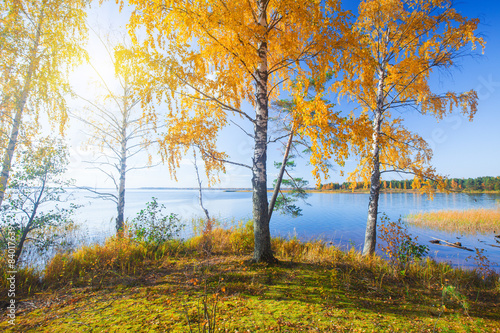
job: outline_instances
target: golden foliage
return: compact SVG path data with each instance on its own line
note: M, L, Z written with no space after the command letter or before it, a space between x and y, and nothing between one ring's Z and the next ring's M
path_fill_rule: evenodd
M308 94L310 81L304 79L299 81L295 84L292 94L295 106L291 111L292 122L298 133L302 138L307 137L310 141L311 145L311 153L310 162L314 166L313 173L319 186L321 179L321 175L327 176L329 165L327 160L334 159L338 164L343 165L348 156L348 151L349 129L357 123L357 119L352 119L346 120L339 111L332 110L334 105L325 100L324 95L325 93L315 86L314 88L318 90L313 98L309 98Z
M89 0L39 0L35 1L15 0L7 0L0 3L0 11L2 15L0 27L0 71L1 123L10 125L2 128L10 131L14 110L21 102L23 91L28 90L26 105L28 106L23 112L38 124L39 111L45 110L53 123L58 125L61 134L67 122L66 103L63 95L70 93L69 84L67 78L70 70L87 57L84 48L87 31L85 24L86 13L85 8L88 4Z
M409 1L391 0L369 0L361 3L359 9L359 16L352 28L350 42L355 50L351 55L351 60L345 69L346 79L337 84L341 96L348 95L357 100L364 109L371 110L376 109L376 86L382 70L385 75L384 79L386 104L385 109L409 102L419 106L422 113L430 113L440 118L457 107L472 118L477 109L477 96L474 91L458 94L451 92L441 95L432 94L428 81L433 69L440 67L449 68L459 57L463 56L463 48L469 44L473 51L478 43L484 49L485 43L483 39L474 35L479 20L466 18L455 11L448 0L413 0Z
M59 132L63 134L67 119L67 106L64 97L71 92L67 78L69 70L87 56L82 46L86 32L85 20L86 14L84 10L89 0L39 0L35 1L9 0L0 2L0 150L3 156L0 179L0 206L3 200L16 147L19 140L18 136L21 132L23 141L29 142L38 129L40 111L45 110L52 125L59 125Z
M277 99L283 90L293 91L293 79L311 76L324 81L339 44L339 30L343 25L347 14L340 12L339 2L335 0L319 1L249 1L245 0L225 1L204 0L200 1L161 1L132 0L128 2L136 8L130 20L129 28L134 36L135 46L129 56L135 59L135 69L140 73L139 92L150 112L155 112L152 102L164 103L168 109L168 129L161 143L163 156L167 160L172 172L189 145L196 146L202 151L208 174L217 170L225 170L220 160L227 158L224 153L217 151L216 141L217 133L228 124L231 115L256 123L257 115L247 109L257 107L257 87L265 81L265 106ZM309 105L302 108L298 120L308 123L316 121L310 119ZM314 117L323 125L329 114L324 106ZM146 36L142 41L134 32L146 31ZM267 51L262 54L263 45Z
M447 0L366 0L359 5L359 15L348 36L352 48L349 53L350 61L344 65L344 79L334 84L334 88L339 94L339 98L345 96L351 98L361 106L362 111L358 121L353 126L350 140L352 152L359 157L358 167L349 177L348 181L361 180L368 183L373 169L375 146L379 152L379 160L381 172L395 171L412 174L415 178L414 186L419 187L428 192L432 191L429 179L437 180L439 190L444 188L443 180L430 165L432 151L423 138L404 127L402 118L394 117L392 111L406 108L418 110L420 114L431 114L439 120L457 108L471 120L477 110L477 94L473 90L459 94L450 91L439 95L431 91L429 80L431 74L435 68L448 68L464 55L467 46L474 50L478 44L484 49L485 41L474 34L479 20L466 18L455 11L452 7L452 2Z

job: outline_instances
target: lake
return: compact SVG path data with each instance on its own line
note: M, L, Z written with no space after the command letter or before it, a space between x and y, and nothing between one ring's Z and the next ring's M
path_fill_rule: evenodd
M360 251L364 240L369 195L362 193L311 193L306 203L299 202L303 215L295 218L274 212L270 227L272 236L296 236L304 240L320 238L345 248L354 247ZM415 193L381 193L379 212L387 214L392 220L415 212L448 209L494 208L500 199L500 194L472 194L456 193L450 194L436 193L433 200L428 200L427 195ZM500 249L487 245L495 243L492 235L482 235L468 236L425 229L409 227L411 234L418 237L418 242L430 246L429 255L434 258L451 262L455 266L471 267L473 262L464 260L474 252L428 243L433 237L453 242L460 241L464 247L485 249L485 253L489 260L496 263L495 268L500 272ZM168 212L176 213L186 220L204 216L198 202L198 190L162 190L128 189L126 193L126 203L125 216L130 220L155 196L158 202L165 205ZM77 221L82 223L87 230L90 241L97 242L114 233L114 219L117 210L113 202L90 198L89 192L79 190L74 192L75 200L86 205L77 212ZM233 192L221 190L208 190L203 192L204 203L212 217L217 217L227 225L242 219L250 219L252 214L251 192ZM188 226L183 237L189 237L192 232Z

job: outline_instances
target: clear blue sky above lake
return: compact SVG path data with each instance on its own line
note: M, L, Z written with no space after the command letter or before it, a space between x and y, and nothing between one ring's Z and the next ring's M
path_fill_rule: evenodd
M462 59L457 66L446 72L437 72L432 75L432 85L436 93L451 91L459 92L475 89L479 97L478 111L472 123L457 113L438 122L432 116L423 116L409 111L401 115L406 119L405 125L425 138L434 150L433 164L439 173L453 177L500 176L500 1L473 1L466 0L454 3L457 11L470 18L480 18L478 32L487 42L484 55L474 52L475 56ZM150 170L130 173L128 177L128 186L133 187L149 186L182 187L192 187L197 185L191 160L187 159L181 165L178 175L178 183L169 178L166 166L160 166ZM73 150L79 152L79 156L74 157L69 175L78 180L78 184L92 186L113 186L96 173L84 169L85 165L81 162L90 157L79 148L84 137L78 130L79 125L75 124L69 131ZM220 137L220 148L228 153L232 159L249 164L253 145L250 138L237 129L226 130ZM94 2L89 17L89 24L106 28L123 29L127 22L130 9L126 9L124 13L118 15L118 8L112 0L99 7ZM226 175L221 175L220 187L250 187L251 174L248 169L230 166ZM272 161L281 161L280 148L277 144L269 148L268 160L270 187L275 176ZM314 183L311 174L311 169L306 160L298 161L295 174L300 175ZM351 11L356 14L359 1L343 1L343 8ZM334 165L329 181L340 182L344 180L339 174L340 167ZM355 159L349 159L344 169L347 173L355 168ZM91 48L89 52L96 52L96 42L91 40ZM348 111L349 105L341 104L339 108ZM395 174L388 177L396 179L402 178ZM83 87L82 82L78 82L79 88Z

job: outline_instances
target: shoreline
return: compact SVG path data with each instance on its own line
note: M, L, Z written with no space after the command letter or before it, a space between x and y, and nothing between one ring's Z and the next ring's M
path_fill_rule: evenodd
M359 189L352 190L346 189L330 190L314 189L305 189L305 192L310 193L360 193L369 194L370 192L369 190ZM461 193L464 194L500 194L500 191L434 191L434 193L457 194ZM236 192L252 192L252 188L202 188L202 191L213 191ZM129 188L126 190L179 190L183 191L194 190L198 191L200 188L177 188L157 187L153 188L145 187L138 188ZM417 193L426 194L418 190L410 189L405 190L397 189L384 189L379 191L382 193ZM290 189L281 189L282 192L288 192L293 191ZM267 192L273 192L273 189L269 188L268 187Z

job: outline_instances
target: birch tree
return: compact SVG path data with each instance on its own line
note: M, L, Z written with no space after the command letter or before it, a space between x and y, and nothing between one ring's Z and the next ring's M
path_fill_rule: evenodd
M1 22L0 33L2 44L0 51L0 89L2 137L2 162L0 178L0 207L3 200L19 135L24 121L29 115L37 125L40 112L45 109L50 121L59 126L61 134L65 128L67 117L67 108L64 96L70 91L67 76L69 70L86 56L83 46L86 36L85 20L86 16L85 8L89 0L38 0L34 1L18 0L7 0L0 3Z
M207 174L212 176L214 171L223 170L227 155L217 149L216 141L219 131L233 121L248 121L254 128L253 133L246 133L253 141L254 145L251 163L233 163L247 168L252 174L253 212L255 243L253 262L273 262L269 224L269 205L267 197L267 147L269 142L268 127L268 107L270 102L277 99L283 90L292 90L291 79L304 76L324 79L340 44L340 33L346 14L341 12L339 2L335 0L319 1L308 0L300 2L292 1L257 0L215 1L163 1L133 0L128 3L135 7L129 25L131 32L144 31L146 35L145 40L136 39L133 55L140 60L136 62L142 80L139 92L150 111L154 113L153 100L165 102L169 107L168 130L162 143L163 156L173 171L178 165L178 161L191 145L196 145L201 152ZM304 113L310 123L311 115ZM251 104L252 110L244 105Z
M126 188L126 176L131 171L151 167L150 156L146 150L153 142L151 136L155 129L155 123L148 120L143 114L139 106L140 98L133 92L137 80L129 69L130 65L126 60L121 57L123 45L118 43L111 51L112 41L105 41L99 37L109 57L109 62L115 69L114 82L109 82L99 74L98 70L89 62L99 78L99 88L103 92L99 100L91 99L82 96L78 96L89 104L82 116L75 114L75 118L83 122L91 129L89 143L91 147L97 148L94 161L89 161L91 168L97 169L113 182L117 193L112 193L87 189L104 199L113 201L117 206L116 229L117 233L123 232L124 222L125 196ZM142 153L148 159L148 163L132 164L129 160Z
M379 192L382 173L394 171L411 174L415 177L414 184L430 185L430 179L441 180L430 164L432 151L421 137L404 126L403 118L394 116L397 110L413 110L424 115L428 114L440 119L457 109L472 120L477 108L477 94L472 90L463 93L447 92L440 94L434 92L429 81L432 73L439 69L448 70L461 58L472 52L478 45L484 48L484 40L475 34L479 20L465 18L453 8L453 2L446 0L367 0L360 3L358 18L352 28L350 62L345 64L344 79L336 84L340 95L352 98L361 106L363 111L356 126L352 127L351 144L359 159L359 166L350 176L349 181L362 180L370 184L370 192L367 224L363 255L373 254L375 250Z

